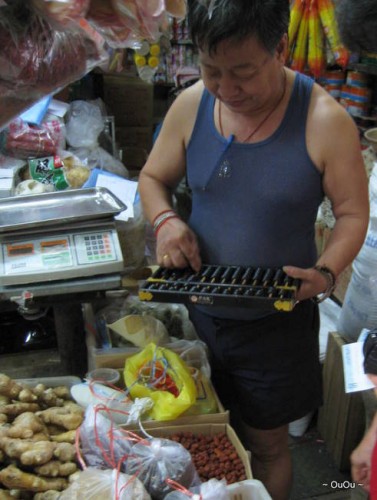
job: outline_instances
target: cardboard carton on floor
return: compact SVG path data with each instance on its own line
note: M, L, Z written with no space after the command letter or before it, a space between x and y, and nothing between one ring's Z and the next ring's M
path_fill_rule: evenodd
M336 465L340 471L350 471L350 455L362 438L365 428L365 413L361 392L345 393L342 353L342 346L347 342L336 332L330 332L328 339L327 351L323 371L324 398L323 405L319 410L318 419L318 430L325 442L328 450L332 456Z

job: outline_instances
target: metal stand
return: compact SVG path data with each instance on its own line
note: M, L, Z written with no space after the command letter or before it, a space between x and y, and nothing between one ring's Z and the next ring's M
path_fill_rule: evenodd
M61 303L54 305L55 326L59 353L61 358L61 367L64 372L68 374L83 377L87 371L87 354L83 316L81 303Z

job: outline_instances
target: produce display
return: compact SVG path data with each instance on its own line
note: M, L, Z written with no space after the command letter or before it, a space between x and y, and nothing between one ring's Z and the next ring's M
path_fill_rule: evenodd
M333 0L292 0L291 7L291 14L288 37L289 41L287 64L293 69L303 73L306 70L318 79L322 75L328 62L328 48L333 58L333 63L345 68L349 59L349 53L345 47L341 42L335 14L335 8Z
M15 381L4 374L0 374L0 498L13 498L16 490L19 494L18 498L35 498L39 500L46 498L56 498L58 493L69 486L68 477L78 471L75 442L76 431L83 422L84 410L71 399L69 387L63 386L48 388L41 383L31 388ZM52 491L56 492L55 496L44 497L37 494ZM12 490L12 497L8 495L7 490Z
M105 498L120 500L161 500L176 490L196 492L207 482L220 482L222 487L247 479L249 473L247 460L238 450L233 430L226 425L194 428L180 432L173 428L164 435L165 429L150 429L148 434L142 429L133 431L117 424L110 411L106 411L106 398L99 397L99 402L83 407L74 400L74 385L50 387L36 381L17 381L0 372L0 500L18 498L24 500L72 500L76 499L95 500Z
M179 443L189 451L200 478L204 482L214 478L219 479L225 478L229 484L246 479L245 468L234 446L225 433L210 436L202 434L195 434L191 432L180 432L170 436L171 440Z

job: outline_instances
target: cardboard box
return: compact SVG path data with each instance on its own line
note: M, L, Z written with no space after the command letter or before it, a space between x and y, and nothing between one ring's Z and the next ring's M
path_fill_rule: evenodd
M121 147L129 147L140 148L149 152L152 146L153 130L153 126L149 126L145 127L116 127L115 135L117 143L121 145Z
M145 420L142 423L144 428L148 429L176 425L215 423L222 424L229 423L229 411L225 410L211 382L206 380L205 388L208 384L212 394L215 399L218 410L216 413L212 413L192 414L193 409L189 409L175 420L167 421ZM96 368L100 368L104 367L118 369L121 375L121 380L123 380L123 372L127 357L137 353L141 350L135 347L126 352L123 350L119 352L106 353L106 350L94 350L93 355L94 364ZM129 426L129 428L135 429L135 426Z
M225 433L235 448L239 457L244 465L246 477L248 479L253 479L251 468L249 455L241 443L235 431L229 424L223 423L207 423L205 424L177 425L167 426L168 427L152 428L148 429L148 433L154 437L159 437L168 438L172 435L181 432L190 432L195 435L202 434L208 436L214 436L218 434Z
M351 278L352 270L352 266L351 264L337 277L337 285L333 295L340 303L344 302L345 295ZM317 222L315 228L315 234L317 250L319 256L324 250L332 231L331 228L327 227L323 222Z
M152 125L153 121L153 85L144 82L138 78L110 75L104 75L103 80L103 84L104 100L110 114L115 117L115 123L116 127L131 126L143 127Z
M352 271L352 265L350 265L346 267L346 269L338 276L337 281L337 285L335 290L334 291L333 295L342 305L351 279Z
M119 148L121 149L122 153L122 161L128 170L136 169L139 170L144 166L148 157L148 153L146 149L135 147L124 146L121 144L119 144Z
M318 430L325 442L327 448L333 458L336 465L340 471L349 471L350 467L350 454L360 441L363 435L365 428L365 412L362 397L360 392L346 394L344 382L342 352L342 345L347 342L336 332L331 332L329 335L326 355L323 372L324 399L323 406L320 408L318 416Z

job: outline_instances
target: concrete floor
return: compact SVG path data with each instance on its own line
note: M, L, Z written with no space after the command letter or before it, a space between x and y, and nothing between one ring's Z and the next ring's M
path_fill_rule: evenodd
M294 472L294 478L293 487L290 500L349 500L347 499L358 500L366 499L369 497L359 488L354 488L352 482L350 475L339 471L326 447L326 443L320 437L314 424L301 438L290 438L290 447L292 455Z

